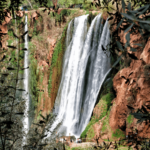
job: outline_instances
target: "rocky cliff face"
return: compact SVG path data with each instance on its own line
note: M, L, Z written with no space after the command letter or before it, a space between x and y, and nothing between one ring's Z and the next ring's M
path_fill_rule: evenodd
M29 29L29 36L32 37L31 42L35 48L33 50L32 60L36 60L36 72L39 72L33 75L37 77L37 79L36 77L37 82L36 86L38 91L38 98L35 106L37 107L36 110L36 117L38 116L39 112L41 112L43 116L50 112L53 108L55 100L59 86L61 75L63 56L64 50L65 50L63 46L65 43L65 32L62 40L62 35L65 27L70 19L74 18L74 17L82 15L85 12L79 11L75 13L72 13L68 16L64 16L65 19L60 20L63 22L58 22L57 23L60 14L63 9L59 9L58 13L56 17L57 21L53 16L51 11L49 15L48 16L48 11L44 12L40 10L39 10L35 12L28 12L28 18L30 18ZM31 80L33 79L31 76Z
M109 115L105 116L109 118L107 122L106 118L104 121L102 119L98 122L93 125L94 132L95 134L94 139L98 138L99 136L99 142L103 139L112 138L115 131L119 129L123 134L128 136L129 135L135 136L138 138L150 138L150 123L148 122L144 122L141 124L137 124L137 119L136 119L132 117L134 116L130 115L131 110L128 109L127 105L133 107L134 109L135 110L131 112L135 112L139 109L141 109L142 105L146 106L150 106L150 39L146 42L143 40L139 33L130 35L130 42L131 46L137 50L137 52L131 52L129 48L128 49L128 53L133 54L139 59L135 60L132 60L132 62L127 67L120 70L115 76L113 80L113 86L116 93L116 97L112 100L112 104ZM126 43L125 35L122 31L120 34L121 39L124 44ZM140 43L144 45L143 47L140 47L136 45L133 45L136 43ZM102 129L104 126L107 128L107 132L103 133ZM128 58L127 59L123 58L125 63ZM94 108L97 109L98 105ZM150 112L149 108L147 111Z
M149 105L150 97L150 67L150 61L149 56L150 58L150 51L149 53L150 47L150 41L148 41L143 49L136 46L133 47L137 49L137 52L134 52L134 55L139 59L137 60L133 60L130 65L129 67L123 69L117 73L113 80L113 85L116 92L116 98L112 101L113 105L111 111L111 113L109 123L111 127L113 130L117 128L119 128L126 132L126 135L130 134L130 132L133 132L134 128L138 130L137 136L140 137L146 138L150 138L150 133L149 122L146 126L146 123L144 122L140 125L141 124L136 124L137 120L138 119L134 119L129 124L129 122L127 118L129 115L130 111L127 107L127 105L131 106L136 110L141 109L142 105ZM131 43L141 43L142 39L142 37L138 34L136 35L131 35ZM125 40L125 34L124 36L124 42Z
M3 11L6 13L4 19L4 20L0 26L0 33L1 37L0 42L1 43L0 47L3 49L7 49L6 42L8 39L8 34L7 36L8 31L7 26L10 22L12 19L11 13L7 10Z

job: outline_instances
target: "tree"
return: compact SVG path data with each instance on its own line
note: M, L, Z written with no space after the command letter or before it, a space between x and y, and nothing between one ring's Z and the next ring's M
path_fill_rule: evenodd
M22 33L22 26L23 28L25 23L21 22L21 18L17 17L19 30L19 34L16 34L12 29L12 35L19 39L19 51L16 59L12 54L11 58L5 49L0 51L1 55L1 66L5 67L4 71L0 73L0 149L4 150L7 149L14 149L22 144L22 140L24 133L22 130L22 123L20 117L23 113L24 107L22 107L24 102L20 103L21 99L22 98L16 99L16 91L23 91L23 89L18 89L17 86L18 81L22 79L18 77L19 71L23 69L20 65L21 57L21 51L24 51L26 49L21 48L20 44L23 37L26 33ZM150 12L149 0L134 0L133 3L128 3L128 5L122 0L111 0L113 1L104 0L101 2L98 0L97 5L102 9L107 9L110 2L116 5L116 9L114 13L107 11L110 16L109 20L114 20L110 28L112 31L112 39L110 45L110 49L111 55L116 55L116 50L118 53L122 51L122 54L113 65L113 68L115 68L121 59L123 57L127 57L127 46L131 47L131 51L136 51L129 45L130 38L130 34L135 32L137 29L141 34L147 41L150 35L149 27L150 21L147 20L150 19L150 17L146 14ZM29 133L29 137L28 144L23 148L38 149L42 149L42 147L48 146L48 142L43 143L42 140L44 137L44 132L49 128L45 128L47 124L50 120L49 119L53 120L53 116L49 114L46 118L41 116L43 119L38 122L39 123L34 124L33 130ZM15 11L20 9L19 8L22 4L22 0L7 0L9 1L2 0L0 3L1 8L0 9L0 25L4 21L4 17L8 14L3 10L7 8L12 12L13 18L15 17ZM130 30L126 37L127 43L125 46L120 42L120 38L117 32L122 30L126 32ZM40 6L44 6L48 8L47 4L51 5L51 3L46 0L35 0L35 3L39 4ZM72 1L65 0L61 0L57 3L62 4L69 5L75 3ZM144 115L140 115L132 114L135 116L141 117L141 121L146 120L150 116ZM8 45L12 53L16 48L16 46ZM122 14L119 10L119 5L122 4L123 12ZM138 59L134 56L130 55L131 59ZM139 16L143 14L144 15L143 19L140 19ZM56 146L54 140L56 137L54 139L50 139L49 143L53 140L55 146ZM117 29L114 30L112 26L116 25ZM141 7L140 9L134 10L137 7ZM5 65L7 61L8 66L2 66ZM125 13L125 7L128 10ZM143 107L144 113L147 113ZM127 23L126 27L123 23ZM11 63L13 59L14 64ZM139 26L135 23L138 22ZM33 1L27 1L32 3ZM3 34L0 35L1 37Z

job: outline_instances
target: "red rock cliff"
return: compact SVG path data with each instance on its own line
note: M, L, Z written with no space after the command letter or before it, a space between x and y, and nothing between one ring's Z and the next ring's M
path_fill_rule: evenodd
M112 101L113 105L110 114L109 124L113 130L119 128L125 131L127 135L131 133L135 129L139 130L138 131L137 136L140 137L146 138L150 138L150 131L149 122L147 125L144 121L140 126L140 124L136 124L137 120L138 119L133 119L133 121L131 125L128 124L127 118L130 112L130 111L127 107L127 105L132 106L136 111L139 107L139 109L144 105L150 105L150 41L149 39L144 48L145 49L139 48L140 47L134 45L133 47L137 49L137 52L134 52L134 55L139 59L137 60L132 60L130 66L119 71L113 80L113 86L116 92L116 98ZM138 34L130 36L131 40L131 45L133 45L133 43L142 43L142 37ZM125 39L125 35L121 34L122 40L125 44L126 40ZM125 82L128 81L125 79L129 79L129 82ZM129 51L128 51L128 53L133 53Z
M4 12L6 13L4 19L4 20L0 26L0 31L1 39L0 43L1 41L1 48L3 49L7 49L6 44L6 42L8 38L7 34L8 32L7 25L11 20L12 19L11 14L9 11L5 10Z

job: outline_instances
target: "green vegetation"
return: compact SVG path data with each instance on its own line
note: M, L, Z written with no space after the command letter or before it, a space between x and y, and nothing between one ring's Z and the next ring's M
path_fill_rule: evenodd
M93 126L89 126L91 127L88 129L87 135L87 139L89 139L89 141L94 138L95 135ZM95 123L96 123L96 122L95 121Z
M13 32L11 31L9 31L8 34L8 36L14 38L13 36Z
M119 129L116 129L115 132L112 131L110 125L109 127L109 123L110 109L107 113L106 117L103 121L102 123L103 123L101 132L102 130L102 133L101 134L109 132L113 133L112 134L112 136L110 140L114 140L114 138L118 138L116 139L121 138L125 138L125 136L124 132Z
M89 134L88 138L91 138L93 136L92 125L99 121L100 120L107 115L109 109L111 105L111 101L113 100L114 96L112 93L109 93L107 94L102 97L97 105L98 109L102 111L101 112L99 116L100 117L94 116L92 116L91 120L85 129L82 133L80 137L83 138L85 138L87 134ZM90 131L90 135L89 133Z
M59 55L65 50L65 40L67 28L68 24L67 24L64 29L62 35L61 39L59 40L55 47L54 52L52 58L51 66L49 70L50 70L49 78L48 85L48 90L49 96L50 96L52 85L52 74L53 72L52 71L55 66L56 66L57 62L59 62L61 66L61 63L58 59Z
M133 115L130 114L127 118L127 121L128 125L131 125L133 121L134 118Z
M11 64L15 67L17 66L17 62L15 58L16 58L15 53L15 51L12 51L11 54L11 61L10 59Z
M86 0L59 0L58 3L58 5L65 6L63 7L68 7L73 4L79 4L84 2ZM88 0L88 1L89 1L90 0Z
M69 146L65 146L66 150L93 150L95 149L91 146L83 148L84 147L78 147L80 146L71 148Z
M112 139L113 137L118 138L125 138L125 136L124 132L119 129L115 129L117 130L112 134Z
M41 111L40 111L37 117L37 120L39 120L41 116Z
M92 117L91 121L89 122L85 129L80 136L80 138L85 138L89 130L93 124L97 122L98 121L94 119L96 118Z
M111 101L116 97L111 93L107 93L109 94L103 96L102 98L106 103L107 111L108 111L111 105Z
M51 13L50 17L55 17L55 24L56 26L58 21L59 25L61 25L61 23L67 22L66 21L66 17L71 15L71 16L78 10L74 10L64 9L62 10L61 10L60 14L55 13L55 16L51 15L53 14Z
M90 0L89 2L87 2L83 3L83 9L87 11L94 11L95 10L96 11L100 9L98 8L96 8L94 4L92 7L91 2Z
M13 40L9 39L8 41L8 45L11 45L13 42Z
M103 123L102 128L102 130L100 131L105 132L106 132L109 127L109 121L110 109L107 113L107 114L105 118L102 123Z
M39 74L39 70L37 68L37 61L34 57L35 46L31 43L29 43L30 55L29 54L30 64L29 66L30 70L30 84L29 88L30 86L30 91L32 102L32 103L35 107L37 106L38 96L38 86Z

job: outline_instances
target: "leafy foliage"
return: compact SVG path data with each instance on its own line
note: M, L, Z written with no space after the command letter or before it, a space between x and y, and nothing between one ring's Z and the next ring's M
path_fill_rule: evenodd
M83 138L85 138L87 134L89 131L90 130L92 130L92 125L99 121L100 120L107 115L109 109L111 105L111 102L114 97L113 94L107 93L109 94L104 95L100 100L98 104L97 104L100 110L101 110L101 113L98 119L97 116L93 115L95 116L92 116L91 120L85 129L82 133L80 137Z
M52 71L53 69L56 65L59 60L58 59L59 56L64 49L65 51L65 40L67 28L68 24L67 24L63 31L62 37L61 38L56 45L55 50L54 48L54 53L53 53L51 65L50 70L49 78L48 87L48 92L50 96L52 85L52 74L53 72Z
M122 137L124 138L125 137L124 133L119 129L115 129L117 130L111 135L117 138Z

